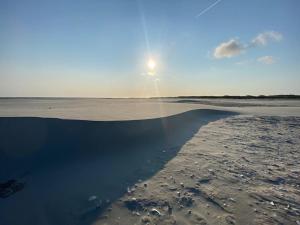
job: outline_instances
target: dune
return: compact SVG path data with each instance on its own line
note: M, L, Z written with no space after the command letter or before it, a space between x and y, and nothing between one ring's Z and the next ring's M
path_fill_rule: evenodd
M125 194L119 199L113 202L105 212L92 225L99 225L118 224L122 225L143 224L170 225L174 224L178 225L213 224L223 225L278 224L283 224L287 225L300 224L300 198L299 187L300 175L299 164L300 156L299 151L300 117L288 116L265 116L245 115L241 114L218 120L201 127L197 133L183 146L175 157L165 164L163 169L144 182L136 184L134 192Z
M113 201L117 200L135 184L151 177L161 170L168 161L175 157L185 143L198 131L200 127L210 122L235 114L227 111L198 109L171 116L153 119L125 121L92 121L26 117L0 117L0 184L12 179L24 184L23 188L2 199L0 203L0 224L37 224L41 225L46 224L91 224L100 213Z

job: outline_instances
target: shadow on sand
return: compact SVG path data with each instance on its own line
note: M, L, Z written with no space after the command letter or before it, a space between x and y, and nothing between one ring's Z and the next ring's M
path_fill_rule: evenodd
M91 224L108 205L108 201L115 201L127 192L127 188L142 180L146 180L163 168L165 164L175 156L181 148L201 127L209 122L232 115L231 112L201 109L191 111L168 117L153 119L129 121L111 121L107 122L53 119L43 118L0 118L0 183L12 178L25 183L25 188L6 198L0 199L0 224L12 224L17 225L32 224L46 225L53 224L58 225ZM103 201L101 207L97 208L87 199L91 196L95 196Z

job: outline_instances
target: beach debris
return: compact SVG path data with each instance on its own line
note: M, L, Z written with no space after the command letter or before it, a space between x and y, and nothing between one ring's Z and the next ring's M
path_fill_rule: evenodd
M270 202L270 203L273 207L275 205L273 201Z
M132 211L132 215L140 216L141 214L140 213L136 211Z
M160 187L169 187L169 184L167 183L164 183L160 184Z
M154 208L153 207L150 211L150 212L152 215L161 216L162 215L158 209Z
M215 173L213 169L208 169L209 172L213 175L215 175Z
M235 202L236 202L234 198L229 198L230 201Z
M134 187L130 188L132 187L127 187L127 192L129 195L133 193L133 191L134 193L136 189Z
M184 183L181 182L180 185L182 187L184 187Z
M171 186L169 188L170 191L176 191L177 189L177 187Z
M188 210L188 213L189 215L192 214L192 210Z
M144 183L144 184L145 189L148 185L147 183Z

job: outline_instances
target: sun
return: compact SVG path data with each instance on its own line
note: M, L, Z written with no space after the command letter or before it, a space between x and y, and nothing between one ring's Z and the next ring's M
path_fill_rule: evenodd
M150 58L147 63L147 65L150 70L154 70L156 68L156 64L155 60L154 60L151 58Z

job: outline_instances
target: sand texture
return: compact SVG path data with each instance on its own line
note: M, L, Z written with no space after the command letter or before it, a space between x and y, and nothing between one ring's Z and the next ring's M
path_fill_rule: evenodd
M104 208L108 207L110 203L120 198L128 191L128 187L132 186L140 180L147 180L161 170L168 161L175 157L185 143L198 131L200 127L208 123L234 114L229 112L214 110L195 110L168 117L144 120L103 122L99 121L88 121L53 119L12 117L0 118L0 134L1 138L0 149L0 178L2 182L13 179L24 184L24 188L0 200L0 225L12 224L16 225L31 224L55 224L59 225L74 224L89 224L95 220Z
M0 101L0 171L0 225L124 225L145 224L152 225L175 224L179 225L208 224L212 225L233 224L243 225L252 224L289 224L300 225L300 109L297 102L247 102L246 106L241 101L228 107L228 103L211 105L193 104L152 100L121 100L41 99L28 99L21 104L21 99Z
M300 216L300 170L299 166L300 156L299 152L300 140L300 117L269 117L238 116L213 122L201 128L193 138L184 145L176 157L166 164L162 170L150 179L134 186L133 191L127 194L118 201L112 204L95 224L229 224L298 224Z

